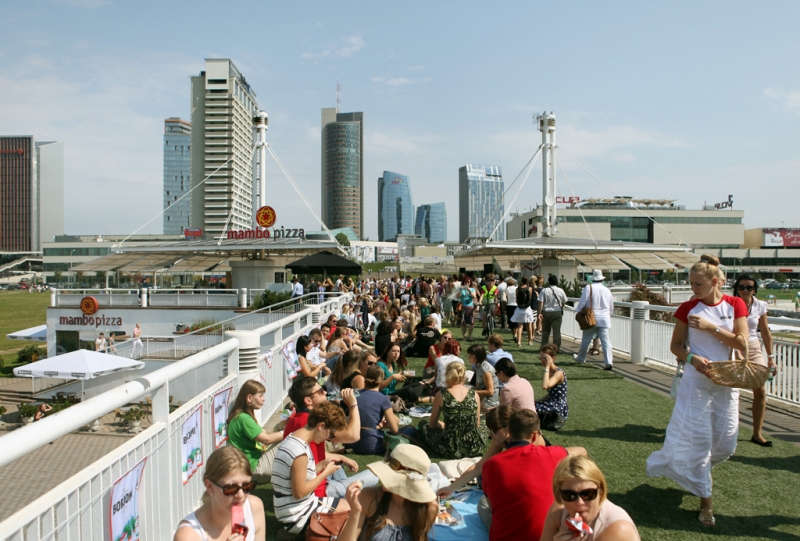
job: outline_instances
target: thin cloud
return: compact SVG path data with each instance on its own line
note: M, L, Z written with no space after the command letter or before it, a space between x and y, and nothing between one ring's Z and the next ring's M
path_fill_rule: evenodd
M348 58L363 48L365 44L364 40L358 36L351 36L341 38L339 43L335 46L318 52L306 52L300 55L302 59L319 59L336 57L343 58Z
M423 70L427 67L420 65L416 66L412 66L407 68L408 71L418 71Z
M57 3L59 3L75 7L86 8L91 9L95 9L111 4L110 0L56 0Z
M773 104L778 106L780 109L789 110L793 110L800 109L800 91L785 92L777 90L768 87L764 92L764 94Z
M372 82L390 87L400 87L424 83L430 81L430 77L419 79L413 79L405 77L372 77Z

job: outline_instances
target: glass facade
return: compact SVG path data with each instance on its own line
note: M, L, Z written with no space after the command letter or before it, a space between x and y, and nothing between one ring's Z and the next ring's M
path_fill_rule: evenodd
M175 117L165 120L163 168L163 203L165 210L163 217L163 233L170 235L180 235L190 225L191 195L177 201L191 189L190 173L191 169L191 124Z
M363 113L336 113L335 121L323 122L322 133L322 219L329 229L351 227L359 237L363 239Z
M414 224L414 208L408 176L389 171L384 171L383 176L378 179L378 227L379 241L386 242L396 241L398 235L402 234L406 235L413 234Z
M424 205L417 207L415 230L415 234L424 237L430 244L437 244L444 243L447 239L447 225L446 208L444 202Z
M653 243L653 226L652 222L649 218L645 217L607 216L585 216L586 223L610 223L611 241L617 241L636 242ZM560 216L558 220L570 223L584 223L584 218L580 216Z
M489 237L504 215L504 183L500 166L491 165L467 164L459 169L459 241L463 242L469 239L484 239ZM493 236L494 241L505 240L505 226L501 224Z

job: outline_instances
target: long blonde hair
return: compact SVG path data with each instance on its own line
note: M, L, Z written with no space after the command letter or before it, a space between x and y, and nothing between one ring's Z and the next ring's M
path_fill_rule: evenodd
M595 483L598 488L599 503L602 505L607 499L607 484L604 475L595 462L584 456L576 455L572 455L563 459L559 464L553 476L552 487L555 500L558 504L563 504L560 491L562 483L567 480L573 478Z
M243 453L235 447L230 445L218 449L211 454L206 462L203 474L203 481L209 480L213 483L217 483L225 477L234 473L242 473L249 477L252 477L252 470L249 461ZM209 494L205 491L202 496L202 501L205 503L209 501Z

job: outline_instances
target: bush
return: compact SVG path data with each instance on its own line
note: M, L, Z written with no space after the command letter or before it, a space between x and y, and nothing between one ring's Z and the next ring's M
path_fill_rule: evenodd
M19 350L17 354L17 362L20 364L27 364L40 359L46 357L46 348L41 348L32 344Z
M37 406L29 404L21 403L18 406L18 411L21 418L26 417L34 417L37 411Z
M7 411L6 407L1 405L0 406L0 417L2 417Z
M291 296L291 292L276 293L269 290L265 290L262 295L256 298L253 304L250 308L253 310L258 310L288 300Z
M5 366L5 360L0 355L0 369L4 368Z
M122 413L122 419L127 422L134 421L139 421L148 414L143 408L133 407L128 410Z
M217 320L209 318L202 318L194 321L189 327L189 332L193 332L205 328L214 326L217 322ZM219 329L207 329L210 331L214 331Z

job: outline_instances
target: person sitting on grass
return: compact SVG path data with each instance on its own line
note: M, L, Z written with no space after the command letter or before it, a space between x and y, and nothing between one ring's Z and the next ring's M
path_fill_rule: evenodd
M453 338L452 332L446 329L442 331L439 342L440 343L431 345L428 352L428 358L423 370L423 376L428 377L435 375L436 370L435 365L436 360L443 354L444 344Z
M268 433L256 421L255 411L261 409L265 402L264 394L266 390L263 384L255 380L247 380L242 386L234 402L229 414L227 422L228 428L227 434L229 443L243 452L250 463L251 470L256 481L263 483L269 482L272 471L272 467L278 444L284 439L282 432Z
M542 541L558 541L575 538L575 532L569 529L567 519L579 520L590 526L594 533L580 538L589 541L640 541L638 531L631 518L625 510L609 501L607 484L604 476L595 463L585 456L569 456L560 462L553 476L552 489L555 501L548 514L543 528Z
M536 410L540 418L543 428L547 430L559 430L567 419L569 411L567 401L567 378L565 372L555 365L555 359L558 352L558 346L552 343L542 346L540 353L540 362L544 369L542 388L548 392L547 398L536 402Z
M451 339L445 343L442 349L442 354L435 362L436 373L435 386L435 390L446 388L446 370L449 364L455 362L464 364L464 360L459 357L461 350L461 345L457 340Z
M309 362L308 357L309 353L314 347L314 343L309 336L301 336L297 339L296 350L302 375L316 378L321 374L328 375L332 372L323 362L313 365Z
M499 393L499 401L501 405L509 405L516 409L528 409L535 412L536 408L533 389L529 381L519 376L517 372L515 364L509 359L505 358L499 360L495 366L495 370L499 381L504 384Z
M499 382L494 366L488 361L485 348L479 344L473 344L468 349L468 358L475 372L475 377L474 386L476 393L481 399L481 407L486 411L499 405Z
M365 380L365 388L357 398L358 409L361 420L361 430L360 439L356 442L346 446L358 454L364 455L373 454L381 454L385 453L384 440L384 434L381 428L385 425L392 434L402 433L412 438L416 432L413 427L408 426L400 430L398 418L394 413L390 399L379 391L380 385L384 378L384 371L377 366L372 366L367 370Z
M483 488L485 496L478 505L479 516L489 529L490 540L497 541L535 540L540 539L547 514L554 500L552 492L553 475L559 462L568 455L586 455L586 450L581 447L546 446L542 436L538 417L534 411L524 409L515 411L509 416L508 427L510 441L506 450L487 460L483 466Z
M502 358L509 358L513 363L513 356L509 353L503 350L504 340L500 334L495 333L489 336L487 340L487 344L488 352L485 359L493 366Z
M331 374L326 381L325 386L327 393L339 393L343 387L344 382L357 368L360 354L351 350L338 357L336 364L333 369Z
M369 367L376 365L378 360L374 353L370 351L364 351L359 354L357 364L357 368L350 373L343 381L342 385L342 389L350 388L358 390L361 390L365 388L365 375Z

